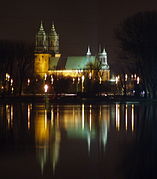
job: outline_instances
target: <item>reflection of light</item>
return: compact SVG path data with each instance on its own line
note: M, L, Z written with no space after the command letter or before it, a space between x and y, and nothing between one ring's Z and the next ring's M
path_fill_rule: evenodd
M45 119L45 130L47 127L47 110L44 111Z
M10 110L9 105L6 105L6 115L8 124L8 128L10 128L10 120L11 122L10 115Z
M48 85L46 83L44 86L45 94L48 90Z
M82 129L84 129L84 104L82 104Z
M134 131L134 105L132 103L132 109L131 107L132 113L131 111L132 116L131 114L132 118L132 131Z
M57 104L57 122L59 122L59 108Z
M56 129L55 132L54 145L52 147L53 150L52 153L53 160L52 158L53 168L53 172L55 172L56 165L58 161L59 157L59 153L60 145L61 137L60 130L58 129Z
M102 117L102 110L101 105L99 111L100 121Z
M13 125L13 105L11 105L11 128Z
M32 106L28 105L28 129L30 129L30 111L31 107Z
M91 128L92 122L91 124L92 119L91 112L92 105L90 105L90 130L91 132Z
M83 74L82 79L82 93L84 90L84 80L85 78Z
M116 127L119 131L120 125L120 105L118 104L116 104Z
M102 141L104 149L104 151L106 146L107 140L107 132L108 134L107 121L105 120L104 119L101 125L101 133Z
M128 120L127 122L127 114L128 116L127 111L128 107L126 103L125 114L125 127L127 131L127 126L128 128L127 124Z
M88 148L88 152L90 152L90 146L91 140L90 133L88 133L87 136Z
M53 126L54 119L54 115L53 108L51 110L51 125Z

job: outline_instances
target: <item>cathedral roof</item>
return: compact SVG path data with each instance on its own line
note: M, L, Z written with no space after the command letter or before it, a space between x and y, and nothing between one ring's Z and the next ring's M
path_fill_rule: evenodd
M70 56L68 57L51 57L49 63L49 70L81 70L86 69L88 68L88 64L92 63L94 64L96 57L97 56L89 56L91 57L85 56ZM106 69L104 68L103 68L104 70Z

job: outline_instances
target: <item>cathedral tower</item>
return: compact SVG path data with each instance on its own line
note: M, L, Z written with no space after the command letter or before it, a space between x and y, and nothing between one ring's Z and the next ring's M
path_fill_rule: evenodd
M53 22L49 35L48 36L48 48L49 52L51 52L52 54L52 52L56 54L59 54L59 36L56 32L55 27Z
M101 47L100 45L99 49L98 58L101 64L101 70L100 71L102 75L102 80L105 81L110 79L110 70L107 60L107 54L105 48L104 48L102 52Z
M40 28L37 34L36 35L36 44L35 51L38 53L42 53L47 51L48 49L48 47L46 46L48 46L46 33L45 33L42 22L41 23Z

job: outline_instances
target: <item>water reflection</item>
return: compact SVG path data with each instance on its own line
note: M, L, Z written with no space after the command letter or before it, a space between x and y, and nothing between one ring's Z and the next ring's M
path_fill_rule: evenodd
M98 163L104 167L109 168L114 166L118 160L122 160L122 154L121 150L127 152L124 150L130 151L129 146L127 149L126 144L130 146L135 144L137 136L141 128L140 125L140 113L143 114L141 107L134 104L123 104L101 105L87 105L83 104L77 105L63 105L51 104L47 105L43 104L4 104L0 106L0 143L5 140L9 142L12 136L16 142L16 145L21 146L21 141L26 145L35 146L36 160L40 168L40 174L43 175L47 174L48 168L53 176L57 176L58 173L69 165L73 168L75 163L67 161L73 161L73 158L77 158L78 162L76 166L78 169L85 165L91 167L91 169L99 171L100 169L95 166ZM100 176L110 176L110 174L105 174L100 172ZM85 164L82 163L83 157ZM76 157L80 155L80 159ZM122 142L123 146L120 146ZM7 149L7 146L3 147Z
M49 109L45 109L45 105L34 105L35 135L36 146L37 150L37 155L40 163L42 174L46 163L50 161L54 172L55 172L55 168L59 159L62 138L66 137L70 139L79 139L87 141L87 150L90 155L91 150L92 140L98 139L99 145L103 147L104 151L107 143L108 134L110 125L111 115L112 109L113 111L113 106L101 105L103 106L94 106L90 105L86 106L83 103L82 105L68 106L70 105L61 106L55 105L51 105ZM128 123L130 119L130 115L128 114L128 110L132 110L131 117L131 126L134 126L133 121L134 123L134 106L129 105L125 105L125 130L128 131ZM120 124L122 119L120 115L124 112L120 108L120 104L116 104L116 112L115 116L111 116L116 119L116 124L115 129L119 131L120 129Z

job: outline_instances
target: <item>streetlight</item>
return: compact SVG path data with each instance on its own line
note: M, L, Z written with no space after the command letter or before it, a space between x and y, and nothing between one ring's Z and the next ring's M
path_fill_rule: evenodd
M45 83L44 88L45 93L47 93L48 89L48 85L46 84Z

